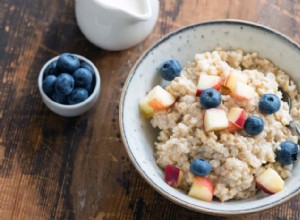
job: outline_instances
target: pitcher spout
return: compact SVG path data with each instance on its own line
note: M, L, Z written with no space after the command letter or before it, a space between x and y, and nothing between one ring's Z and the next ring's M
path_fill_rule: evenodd
M152 17L152 12L151 5L150 1L152 0L132 0L138 2L139 5L140 3L140 12L138 13L130 12L131 16L132 16L136 19L141 21L148 20Z
M93 0L95 1L102 7L113 12L117 13L119 17L120 16L123 15L123 17L137 21L143 21L148 20L151 18L152 14L151 4L150 0L108 0L110 1L104 0Z

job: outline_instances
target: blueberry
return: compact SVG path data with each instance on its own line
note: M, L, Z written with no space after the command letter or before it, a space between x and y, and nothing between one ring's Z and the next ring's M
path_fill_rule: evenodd
M258 105L261 112L265 114L272 114L276 112L280 109L281 105L281 102L279 98L274 94L264 94L260 99Z
M296 143L289 141L284 141L286 142L282 142L278 148L276 150L276 158L279 163L283 165L289 165L293 163L297 160L298 150L298 146Z
M202 106L206 109L213 108L215 108L221 104L221 95L219 91L209 88L211 89L206 89L201 93L200 98L200 102Z
M57 76L58 74L57 66L57 62L56 60L52 62L45 68L43 76L44 78L50 75L54 75Z
M66 73L61 73L57 78L54 86L55 88L56 93L60 94L61 95L67 95L71 93L74 87L74 79L71 75Z
M86 86L86 90L87 90L89 95L93 93L95 86L93 82L87 87Z
M211 164L207 161L203 159L199 158L197 158L192 161L190 165L190 170L194 175L201 176L206 176L210 173L212 169Z
M52 94L51 95L51 99L56 102L62 104L68 104L67 101L67 97L66 95L62 95L55 92Z
M67 73L72 74L75 70L79 68L80 64L80 61L76 56L69 53L65 53L60 55L57 61L57 66L58 70L62 73Z
M74 81L75 79L75 84L77 87L88 88L89 85L91 85L93 78L92 74L88 69L84 68L79 68L73 73Z
M88 91L86 89L80 88L75 88L68 96L68 103L71 104L76 104L82 102L88 98Z
M84 68L89 70L92 74L93 76L95 74L94 71L93 67L88 63L84 61L81 61L80 64L80 68Z
M262 132L264 128L264 122L260 117L256 116L251 116L247 118L244 125L244 128L249 135L256 135Z
M182 69L180 64L179 61L175 60L166 60L161 66L159 71L162 78L168 81L170 81L172 80L176 77L180 76L181 69Z
M54 75L49 75L43 80L42 85L43 91L48 95L52 94L54 91L54 87L57 77Z

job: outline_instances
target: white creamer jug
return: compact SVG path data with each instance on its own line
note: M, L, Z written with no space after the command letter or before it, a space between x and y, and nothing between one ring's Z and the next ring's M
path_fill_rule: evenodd
M75 0L75 12L78 25L82 32L88 40L97 46L104 49L117 51L129 48L139 43L147 37L153 29L157 19L159 11L159 0Z

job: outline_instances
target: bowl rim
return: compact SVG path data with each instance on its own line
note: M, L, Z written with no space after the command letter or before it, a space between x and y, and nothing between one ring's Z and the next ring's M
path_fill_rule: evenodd
M124 108L124 102L128 87L132 78L140 64L149 53L170 38L182 32L195 28L202 26L223 24L230 25L236 25L247 26L258 29L269 33L272 35L274 35L288 45L296 48L300 53L300 45L286 35L274 29L264 25L249 21L237 19L216 19L212 20L208 20L191 24L178 29L166 35L155 42L140 56L131 69L124 84L122 92L119 103L120 108L119 115L119 125L121 133L122 140L125 148L130 159L133 164L138 172L149 185L153 187L154 190L158 192L163 196L176 204L191 210L208 214L219 215L223 215L229 216L253 213L263 211L269 209L285 202L300 193L300 186L295 190L285 197L280 200L266 204L260 207L248 209L246 208L240 210L234 211L225 211L213 209L202 207L189 203L184 200L169 194L163 188L155 184L151 178L144 172L135 158L130 148L125 134L125 130L123 118Z
M59 58L60 54L52 58L45 63L41 69L39 73L38 80L38 86L41 96L50 104L58 108L63 109L70 110L77 109L85 105L95 99L98 95L98 91L100 91L100 88L101 80L99 71L92 61L81 55L73 53L69 53L79 58L79 60L82 60L91 65L95 73L95 84L93 92L91 93L87 99L82 102L75 104L71 105L61 104L56 102L49 98L49 97L44 91L42 87L44 72L48 65Z

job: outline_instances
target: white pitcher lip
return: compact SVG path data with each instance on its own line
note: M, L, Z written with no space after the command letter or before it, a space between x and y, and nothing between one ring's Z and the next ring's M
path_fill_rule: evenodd
M152 11L151 7L150 0L142 0L145 1L145 12L140 14L138 13L131 12L121 9L123 8L115 7L113 6L108 4L104 4L103 1L98 1L96 0L95 3L100 5L101 7L112 10L121 12L133 18L134 19L139 20L141 21L150 19L152 15ZM136 0L139 1L141 0Z

